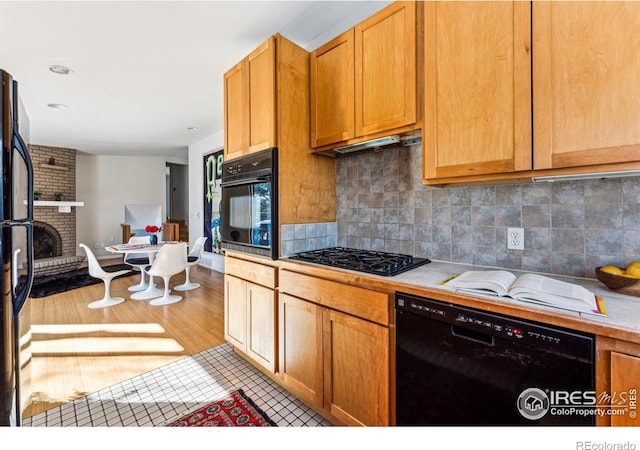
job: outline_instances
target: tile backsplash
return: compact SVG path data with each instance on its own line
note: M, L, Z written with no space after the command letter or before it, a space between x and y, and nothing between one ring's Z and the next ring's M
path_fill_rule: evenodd
M421 146L391 148L339 158L336 165L337 187L337 245L405 253L438 260L580 277L594 277L594 267L609 264L625 266L633 260L640 260L640 177L612 179L467 187L430 187L421 184ZM507 227L524 227L524 250L507 250Z
M289 256L295 253L323 248L332 247L336 246L337 234L337 226L336 222L329 222L325 223L293 224L282 225L280 229L281 253L282 256Z

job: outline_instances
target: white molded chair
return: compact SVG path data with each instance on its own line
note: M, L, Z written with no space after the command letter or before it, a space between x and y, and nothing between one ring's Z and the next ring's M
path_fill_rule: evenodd
M130 272L130 270L121 270L109 272L101 267L97 259L91 249L83 243L78 245L83 248L87 255L89 275L103 280L105 288L105 296L100 300L94 301L87 306L92 309L108 307L119 304L125 301L125 299L121 297L112 297L110 294L110 284L112 279L116 277Z
M145 268L149 266L149 257L146 255L125 253L124 258L124 263L133 267L137 267L141 273L141 277L139 283L128 287L129 291L144 291L148 286L148 282L146 281ZM131 236L128 241L129 244L149 244L149 236Z
M164 296L152 299L149 304L156 305L168 305L179 301L183 298L178 295L170 295L170 291L169 282L171 277L185 270L187 266L187 248L186 243L165 243L159 250L151 266L146 271L149 275L154 276L162 277L164 281Z
M186 278L184 283L177 286L173 289L180 291L185 291L198 288L201 285L198 283L192 283L190 280L190 268L193 266L198 264L201 258L202 253L207 237L203 236L198 237L193 246L192 246L188 255L187 266L185 270L186 274Z

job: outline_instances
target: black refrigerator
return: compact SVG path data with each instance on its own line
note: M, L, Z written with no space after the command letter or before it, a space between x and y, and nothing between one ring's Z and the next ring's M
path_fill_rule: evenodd
M29 399L30 393L31 332L30 302L29 295L33 277L33 168L28 149L29 122L18 92L18 84L9 73L0 69L2 85L0 92L0 134L2 146L0 157L0 248L1 267L0 286L0 426L21 426L21 414Z

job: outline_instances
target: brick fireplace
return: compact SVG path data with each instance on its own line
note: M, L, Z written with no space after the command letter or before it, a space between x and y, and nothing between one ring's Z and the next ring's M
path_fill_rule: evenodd
M76 269L85 258L81 256L76 256L76 207L71 208L71 212L59 212L58 207L44 206L34 206L34 251L35 255L34 270L35 274L47 274ZM64 201L75 201L76 189L76 150L72 149L30 145L30 153L34 169L34 192L41 192L40 200L55 201L55 193L62 193Z

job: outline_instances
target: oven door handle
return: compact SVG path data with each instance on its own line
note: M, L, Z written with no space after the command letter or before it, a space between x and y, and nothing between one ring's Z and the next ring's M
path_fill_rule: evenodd
M253 177L251 178L247 178L229 181L221 183L221 187L229 187L241 185L270 182L272 177Z

